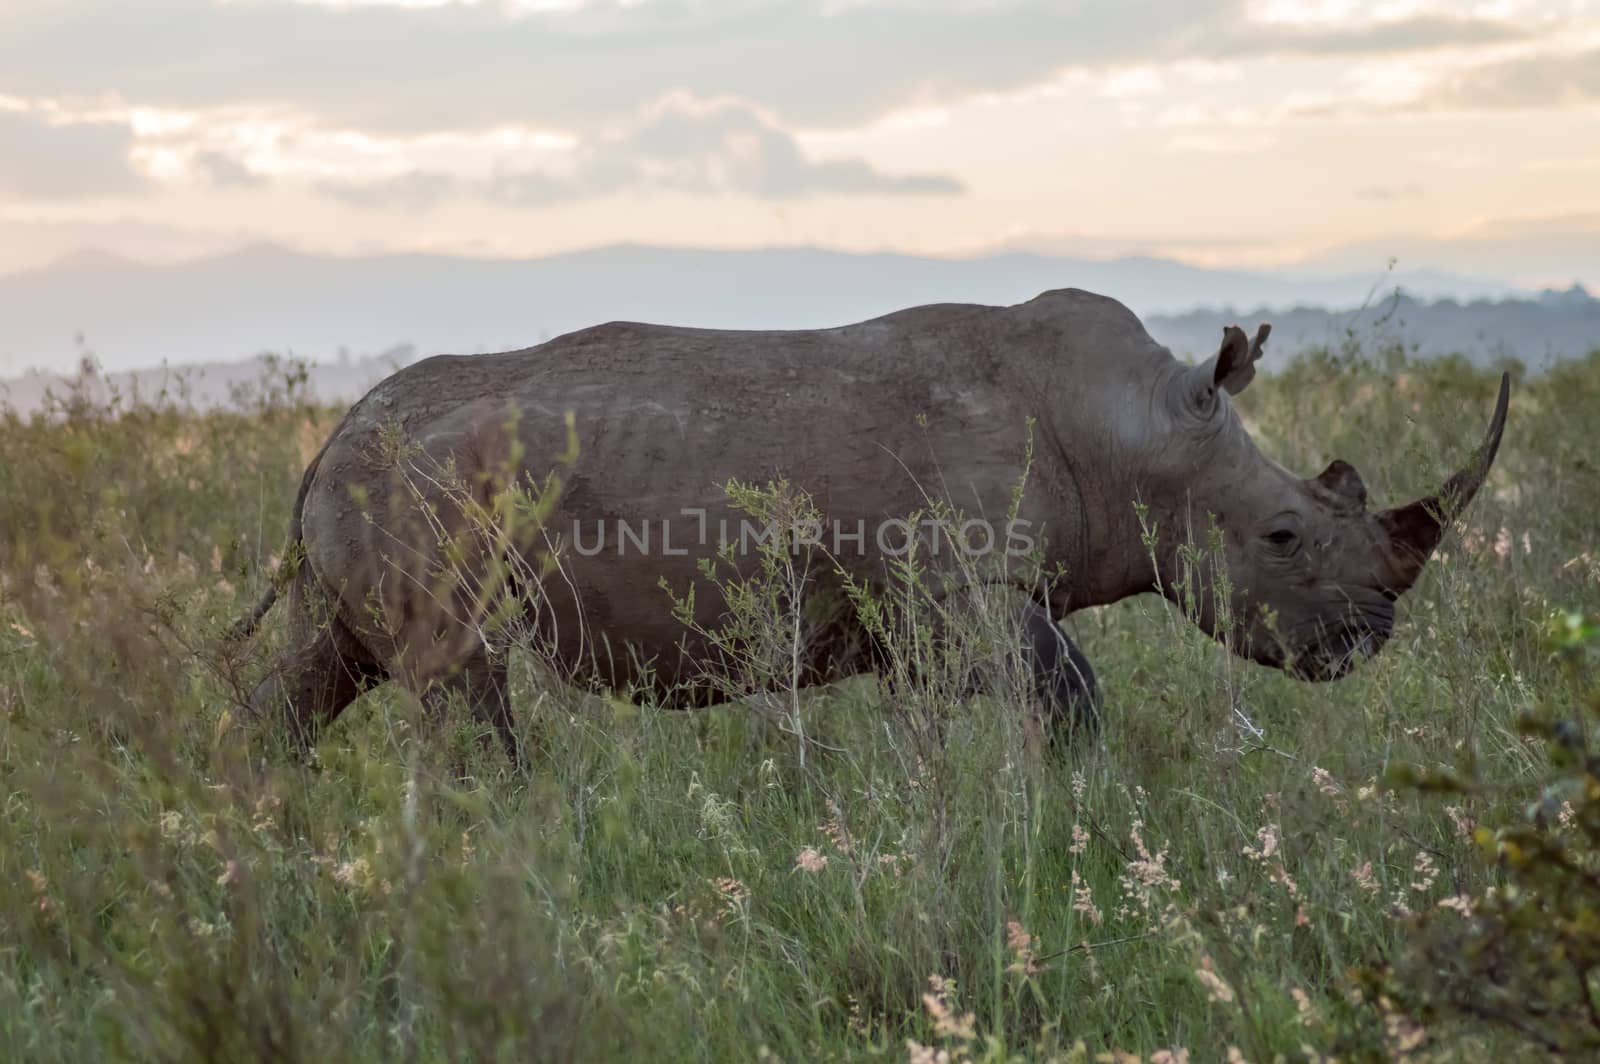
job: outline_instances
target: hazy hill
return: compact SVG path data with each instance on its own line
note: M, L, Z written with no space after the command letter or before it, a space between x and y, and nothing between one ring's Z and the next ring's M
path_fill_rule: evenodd
M24 413L43 407L48 393L62 400L78 393L98 406L107 404L114 396L121 396L126 404L139 400L152 401L164 395L199 408L246 407L271 393L280 396L291 369L276 355L260 355L245 359L129 370L59 373L33 371L0 380L0 406ZM306 392L312 397L328 402L353 401L395 370L418 358L413 346L401 345L381 354L306 365Z
M1339 350L1350 340L1369 351L1395 343L1422 355L1462 353L1480 364L1513 357L1535 368L1600 349L1600 302L1577 285L1563 292L1547 291L1531 298L1423 301L1397 292L1357 310L1300 306L1284 309L1260 307L1231 314L1240 321L1270 320L1273 325L1271 344L1279 357L1319 345ZM1149 322L1152 334L1176 351L1196 354L1216 346L1219 316L1214 310L1156 317Z
M861 255L809 249L718 251L621 246L530 260L483 260L424 255L324 259L266 246L180 265L144 266L97 253L75 255L46 270L0 277L0 377L34 367L62 371L78 363L78 334L110 369L243 358L268 349L327 361L343 347L361 356L410 342L422 353L507 349L605 320L630 319L721 327L812 327L839 324L922 303L945 301L1013 303L1051 288L1080 287L1115 295L1143 316L1222 306L1355 305L1382 274L1311 280L1204 269L1147 257L1101 261L1020 253L959 260L887 254ZM1397 278L1420 294L1454 293L1468 297L1512 294L1505 286L1421 272Z
M476 352L524 347L569 330L616 318L734 328L798 328L841 324L924 302L1014 303L1051 288L1074 286L1113 294L1143 316L1154 334L1181 354L1209 354L1225 322L1273 320L1272 362L1312 345L1338 345L1353 326L1367 343L1400 341L1425 353L1461 351L1483 362L1511 352L1531 363L1586 353L1600 342L1600 304L1580 290L1542 298L1497 284L1430 272L1310 279L1205 269L1152 258L1094 260L1021 253L960 260L793 249L738 251L616 247L531 260L483 260L420 255L342 259L309 256L268 246L179 265L150 266L91 252L73 256L46 270L0 277L0 389L15 408L33 408L45 389L92 353L121 387L155 391L172 379L162 365L196 365L186 376L197 403L228 402L234 387L260 375L251 358L268 351L314 361L313 388L326 399L352 398L403 360L440 352ZM1373 291L1397 284L1422 297L1451 292L1472 302L1422 302L1409 296L1372 299ZM1320 309L1366 305L1365 311Z

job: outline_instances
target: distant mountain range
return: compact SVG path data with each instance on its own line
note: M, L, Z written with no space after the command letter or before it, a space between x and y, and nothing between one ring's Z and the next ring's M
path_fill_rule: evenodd
M1565 291L1547 290L1527 298L1424 301L1394 289L1356 309L1333 310L1303 306L1275 309L1260 307L1236 316L1247 322L1266 320L1274 325L1269 346L1276 357L1265 361L1269 369L1279 360L1313 347L1342 351L1351 346L1372 354L1394 346L1424 357L1459 353L1480 364L1515 358L1534 370L1600 349L1600 302L1576 283ZM1198 356L1217 344L1219 317L1214 311L1196 311L1183 314L1152 317L1147 323L1153 335L1175 351Z
M1366 341L1401 342L1426 354L1458 350L1482 361L1512 353L1535 366L1600 347L1600 304L1581 289L1540 295L1485 281L1422 270L1310 279L1208 269L1152 258L1098 260L1020 253L961 259L789 249L720 251L624 246L525 260L474 259L427 255L331 259L265 246L178 265L144 265L93 252L75 255L47 269L0 277L0 371L13 406L31 407L53 374L72 373L86 354L112 372L166 365L206 364L196 398L257 371L243 362L265 351L297 356L319 364L312 385L329 399L347 398L401 360L441 352L469 353L525 347L566 331L617 318L727 328L804 328L842 324L908 306L943 301L1010 304L1052 288L1079 287L1114 295L1140 314L1156 337L1182 354L1208 354L1226 322L1274 321L1272 356L1279 359L1310 345L1340 345L1351 329Z

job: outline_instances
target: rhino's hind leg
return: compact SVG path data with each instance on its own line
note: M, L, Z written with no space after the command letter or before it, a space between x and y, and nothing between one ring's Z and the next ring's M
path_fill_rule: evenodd
M255 689L250 700L252 714L259 720L281 719L293 747L302 751L309 750L319 734L361 693L388 678L382 667L347 652L349 639L333 629L335 622L305 642L290 643Z
M481 647L465 660L427 684L422 694L424 705L435 720L443 719L452 700L460 698L476 719L494 728L507 755L518 768L527 769L528 763L515 729L511 708L506 658L503 652Z
M292 746L303 752L309 750L323 729L362 693L388 679L387 671L338 616L331 597L303 564L288 588L289 636L284 649L249 698L252 714L257 721L282 721Z
M1045 709L1052 739L1083 733L1093 734L1099 727L1100 703L1099 690L1093 670L1086 658L1055 621L1048 611L1038 606L1029 606L1023 616L1022 625L1026 642L1024 650L1033 674L1036 692Z

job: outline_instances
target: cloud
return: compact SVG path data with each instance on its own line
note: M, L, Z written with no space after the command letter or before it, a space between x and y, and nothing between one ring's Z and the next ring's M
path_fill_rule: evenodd
M626 168L634 166L638 178L658 169L666 185L683 191L736 192L771 199L797 198L817 194L857 195L872 194L897 195L956 194L964 190L956 179L938 175L886 176L859 159L808 160L793 135L751 105L737 102L702 104L680 97L654 109L647 120L622 139L605 146L595 163L598 176L626 179Z
M257 187L266 183L264 178L230 155L219 151L205 150L196 153L192 161L195 171L217 188L233 189Z
M1266 55L1376 55L1506 43L1527 39L1528 29L1502 20L1439 15L1420 15L1411 17L1379 20L1351 26L1247 25L1234 30L1234 44L1250 53Z
M358 207L418 211L429 209L463 191L464 183L450 175L421 171L414 171L370 181L334 180L319 182L316 189L323 194L352 206Z
M1379 202L1416 199L1422 197L1422 189L1415 183L1397 185L1372 185L1360 187L1354 191L1357 198Z
M884 0L840 4L830 0L653 0L598 0L562 10L528 11L506 2L417 7L315 4L260 0L144 0L136 5L87 0L24 0L0 42L8 91L35 97L115 93L145 105L185 108L271 104L319 117L329 126L411 132L517 125L572 128L625 118L646 102L680 89L699 98L740 97L805 128L853 128L897 110L1034 86L1067 69L1165 62L1202 55L1244 59L1256 56L1425 50L1507 39L1519 32L1504 22L1428 15L1356 26L1295 27L1251 22L1245 0L1137 0L1115 5L1026 0L979 4L964 0Z
M1421 105L1432 107L1499 108L1543 108L1600 102L1600 47L1579 52L1531 55L1468 68L1439 83L1422 98Z
M124 123L88 123L54 124L38 113L16 110L0 110L0 194L37 199L67 199L125 194L141 190L145 180L131 165L132 130Z
M1530 287L1581 280L1595 282L1595 263L1600 262L1600 212L1574 213L1554 215L1494 218L1451 235L1387 234L1381 238L1363 240L1324 251L1305 264L1324 272L1368 269L1393 257L1404 268L1444 266L1457 273L1497 278Z
M571 160L562 160L560 170L505 169L485 178L468 178L420 169L370 182L323 182L321 191L356 206L425 210L453 197L472 195L506 206L526 207L620 193L661 191L703 195L741 195L775 201L825 195L954 195L965 191L959 180L943 175L885 175L860 158L811 160L792 134L756 108L739 101L701 102L679 94L648 110L644 118L629 128L575 149Z
M1392 69L1385 71L1384 96L1353 94L1296 105L1285 112L1288 117L1317 119L1388 113L1395 114L1434 111L1552 110L1600 103L1600 46L1583 51L1559 51L1551 49L1483 62L1453 62L1439 65L1435 70L1411 69L1409 79Z
M1459 239L1479 241L1534 240L1582 236L1592 240L1600 240L1600 211L1558 215L1495 219L1489 219L1471 226L1459 235Z

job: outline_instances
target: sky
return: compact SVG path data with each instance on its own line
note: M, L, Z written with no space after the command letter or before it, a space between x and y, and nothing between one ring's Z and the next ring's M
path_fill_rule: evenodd
M1201 265L1309 272L1426 266L1530 286L1600 280L1600 0L695 0L3 0L0 4L0 272L23 270L88 247L151 262L177 261L264 241L329 255L421 251L526 257L622 242L709 247L802 246L960 256L1015 249L1091 256L1158 255Z

